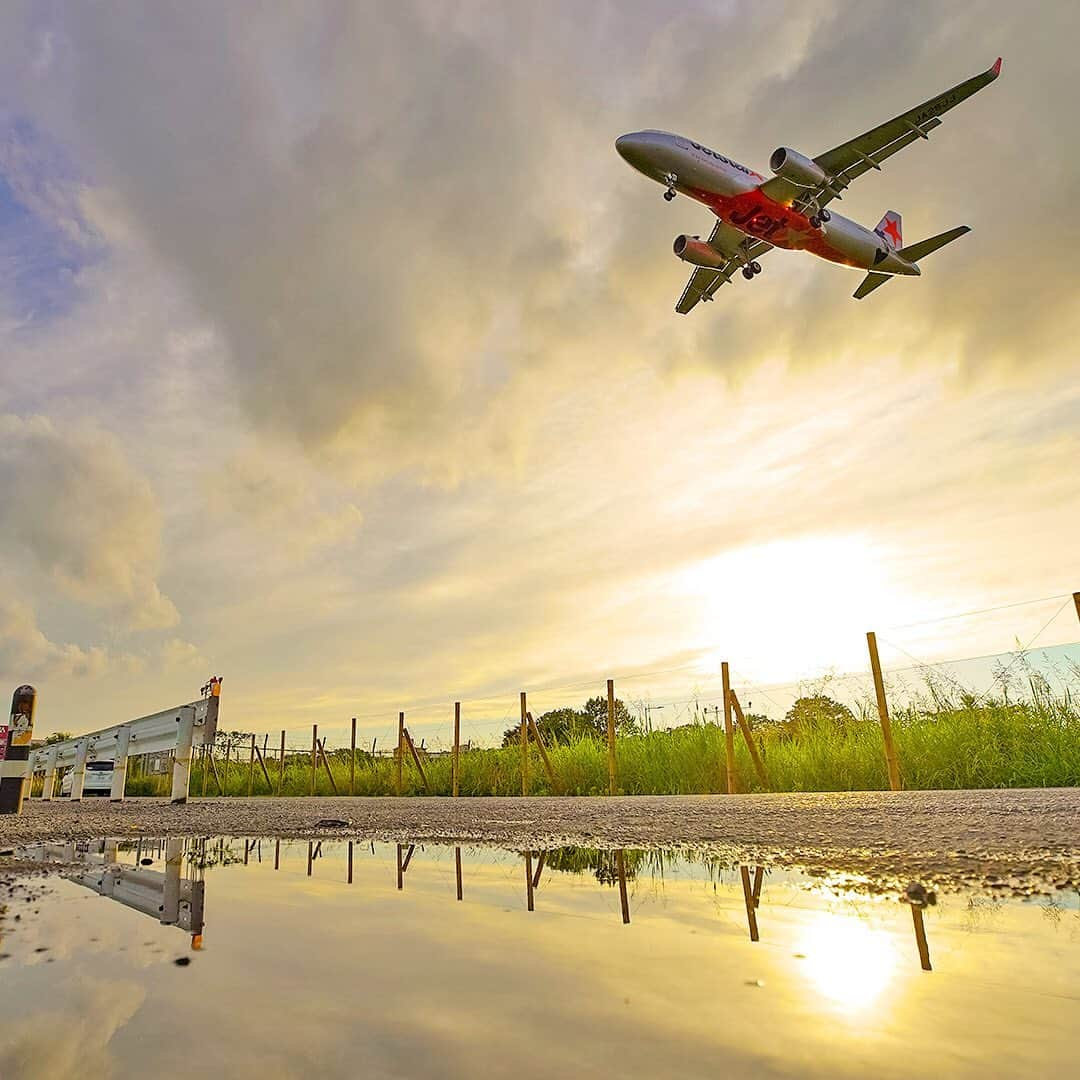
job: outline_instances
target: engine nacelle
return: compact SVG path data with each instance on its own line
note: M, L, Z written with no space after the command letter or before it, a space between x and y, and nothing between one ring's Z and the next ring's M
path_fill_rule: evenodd
M770 167L774 173L795 184L804 187L815 187L826 180L826 173L811 159L787 147L780 147L770 156Z
M721 269L727 263L727 258L696 236L684 235L677 236L674 242L673 250L676 256L683 261L696 266L717 269Z

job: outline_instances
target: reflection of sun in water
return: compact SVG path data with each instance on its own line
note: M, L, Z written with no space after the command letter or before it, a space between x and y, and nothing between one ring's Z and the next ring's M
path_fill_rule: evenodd
M859 918L822 912L817 914L808 927L798 950L805 955L805 971L821 994L845 1012L857 1012L871 1005L883 991L893 975L896 960L891 939L886 932L873 928Z

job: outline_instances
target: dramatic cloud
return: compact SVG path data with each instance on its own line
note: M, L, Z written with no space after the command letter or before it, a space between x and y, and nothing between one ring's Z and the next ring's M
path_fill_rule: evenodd
M24 558L49 574L60 589L82 603L116 610L130 627L140 629L174 625L179 616L171 601L160 592L155 577L159 555L161 522L156 499L147 481L131 466L113 436L89 429L61 431L44 417L24 418L0 415L0 488L4 493L4 512L0 522L0 549L9 557Z
M899 620L1069 589L1061 538L1074 534L1080 397L1072 361L1080 320L1076 270L1078 154L1070 140L1073 55L1071 12L985 2L947 13L931 3L615 3L518 7L479 2L366 8L345 2L280 8L240 4L7 6L0 14L0 221L12 224L0 256L0 464L2 580L21 585L20 606L6 608L5 655L60 670L139 657L121 705L147 711L165 694L188 695L199 663L225 672L235 723L338 722L349 713L618 669L643 669L734 649L763 670L849 662L869 618ZM685 198L669 204L613 152L617 134L649 126L684 131L761 170L777 144L817 154L987 66L1003 51L1003 79L948 115L940 129L853 186L837 209L870 225L893 206L912 241L964 221L975 232L861 304L849 299L859 275L781 251L769 254L761 280L736 283L684 320L671 312L688 274L669 252L676 232L706 233L709 213ZM1010 643L978 639L939 647L987 652ZM788 599L804 578L813 603Z

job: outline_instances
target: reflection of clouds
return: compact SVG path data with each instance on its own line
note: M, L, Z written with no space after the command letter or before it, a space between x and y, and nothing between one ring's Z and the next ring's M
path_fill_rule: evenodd
M0 1031L0 1058L4 1063L4 1074L24 1080L56 1080L61 1077L84 1076L111 1076L117 1073L117 1060L109 1045L114 1037L133 1017L145 1001L146 989L135 982L90 975L84 972L54 988L49 1006L24 1014L6 1013L4 1026ZM130 1076L125 1066L120 1072Z

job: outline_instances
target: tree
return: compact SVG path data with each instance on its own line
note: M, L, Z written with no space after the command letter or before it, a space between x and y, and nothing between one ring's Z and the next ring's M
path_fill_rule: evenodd
M55 732L45 737L44 741L44 745L49 745L70 740L74 736L69 732Z
M606 739L607 725L607 698L598 696L588 700L581 709L561 708L544 713L535 722L546 744L568 743L583 738ZM622 700L616 699L615 706L616 734L622 736L638 734L640 728ZM504 747L517 745L520 739L520 723L505 730L502 743Z
M784 727L792 734L805 725L809 726L827 724L839 726L855 720L854 715L847 706L821 693L798 698L785 715Z

